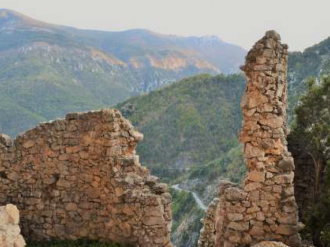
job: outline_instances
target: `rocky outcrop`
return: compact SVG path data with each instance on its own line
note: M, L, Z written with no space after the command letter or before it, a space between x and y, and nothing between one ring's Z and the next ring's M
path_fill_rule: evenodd
M219 202L216 208L218 214L215 218L216 232L213 246L221 247L250 246L263 241L277 241L282 242L292 247L301 247L301 241L298 232L302 227L298 220L298 211L294 195L294 161L287 149L286 137L288 132L286 125L287 88L286 80L287 72L288 46L280 43L280 37L275 31L268 31L264 37L255 44L246 57L246 62L242 69L245 73L247 78L247 88L241 104L244 118L239 140L244 144L244 154L248 170L242 187L229 183L220 185Z
M137 144L143 137L121 114L118 110L104 110L92 112L68 114L65 119L42 124L20 136L12 143L8 136L2 135L0 139L0 204L11 203L16 204L21 213L21 223L23 235L30 240L69 239L89 238L135 245L161 247L170 246L171 212L170 205L171 197L165 184L159 183L157 178L150 175L148 170L140 165L139 158L135 153Z
M24 239L20 234L19 219L19 212L16 206L9 204L8 205L0 207L0 246L3 247L22 247L26 246Z

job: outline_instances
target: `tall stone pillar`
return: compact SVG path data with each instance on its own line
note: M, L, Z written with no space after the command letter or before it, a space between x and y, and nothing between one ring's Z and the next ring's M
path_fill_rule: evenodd
M246 93L242 100L241 105L244 119L240 139L244 146L244 154L248 171L244 184L244 191L248 193L248 197L256 211L255 215L250 221L250 233L260 233L260 237L269 240L280 240L289 245L294 246L300 246L300 239L297 233L300 227L298 223L298 211L294 196L294 188L293 184L294 174L294 160L288 151L286 137L288 132L286 124L287 92L287 74L288 46L280 43L280 36L274 31L268 31L264 37L255 44L246 57L246 62L242 69L245 73L247 78L247 86Z
M214 246L220 247L249 246L267 240L282 242L292 247L298 247L302 245L298 232L301 228L298 218L298 209L295 201L293 181L294 177L294 162L287 148L286 136L288 131L286 125L287 89L286 79L287 73L288 46L280 43L280 35L273 31L268 31L264 37L255 44L246 57L246 62L242 69L246 73L247 83L246 93L242 100L241 105L244 118L240 135L240 140L244 148L244 154L248 170L242 187L229 183L224 183L220 189L219 202L213 214L215 228L214 239L206 245L200 241L200 246Z

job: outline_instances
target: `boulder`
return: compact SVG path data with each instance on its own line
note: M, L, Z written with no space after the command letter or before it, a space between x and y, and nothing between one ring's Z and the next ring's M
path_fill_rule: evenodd
M13 204L8 204L8 205L0 207L0 246L11 247L22 247L26 246L26 244L23 238L20 234L20 228L18 224L19 222L19 212L16 206L12 205Z

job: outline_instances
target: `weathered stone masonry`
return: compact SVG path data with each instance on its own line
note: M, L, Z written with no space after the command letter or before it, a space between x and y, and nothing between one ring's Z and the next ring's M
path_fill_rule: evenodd
M42 124L20 136L12 143L8 136L0 135L0 204L13 203L19 208L21 216L21 226L23 234L28 240L41 240L54 238L61 239L72 239L85 238L116 241L120 243L128 243L140 246L172 246L170 242L171 214L170 206L171 198L170 194L166 192L166 185L159 183L156 177L150 176L149 171L140 165L138 157L135 153L137 142L143 138L117 110L104 110L95 112L68 114L65 119Z
M243 189L230 183L223 183L220 189L219 202L211 214L214 222L214 232L209 233L206 228L202 230L199 246L215 246L219 247L244 246L250 246L256 243L266 240L280 241L292 247L302 246L298 232L302 228L298 220L298 212L295 200L293 183L294 175L294 164L293 159L288 151L286 138L287 134L286 120L287 90L286 80L287 72L288 46L280 43L280 37L275 31L268 31L264 37L255 44L246 57L246 63L242 68L247 78L247 88L241 104L244 119L240 139L244 146L244 154L248 171L244 180ZM207 234L214 237L206 238Z

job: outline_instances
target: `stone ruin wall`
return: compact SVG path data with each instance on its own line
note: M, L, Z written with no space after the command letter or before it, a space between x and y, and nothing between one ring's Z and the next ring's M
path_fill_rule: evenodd
M206 211L205 212L203 219L201 219L201 223L203 224L203 227L200 232L200 235L197 246L200 247L214 247L215 245L216 233L216 223L218 222L220 213L219 210L220 205L219 203L220 201L218 197L217 197L213 199L213 200L209 205Z
M171 212L170 205L171 197L165 184L161 184L156 177L150 175L148 170L139 164L139 157L134 153L138 142L143 138L117 110L104 110L93 112L68 114L65 119L42 124L20 136L13 143L7 135L0 135L0 205L11 203L17 206L21 214L21 226L23 234L27 240L71 239L86 238L90 239L109 240L121 243L147 247L148 246L158 247L170 246Z
M294 161L287 147L286 137L288 133L286 122L287 90L286 78L287 72L288 46L280 43L280 37L275 31L268 31L264 37L255 44L246 57L246 63L242 68L247 78L247 86L246 93L242 100L241 106L243 113L243 122L240 139L244 146L244 154L248 171L243 183L243 188L228 182L221 185L217 204L212 206L203 220L204 224L199 242L199 247L214 246L219 247L250 246L265 240L282 242L292 247L301 246L301 241L298 233L302 226L298 219L298 210L294 195Z

